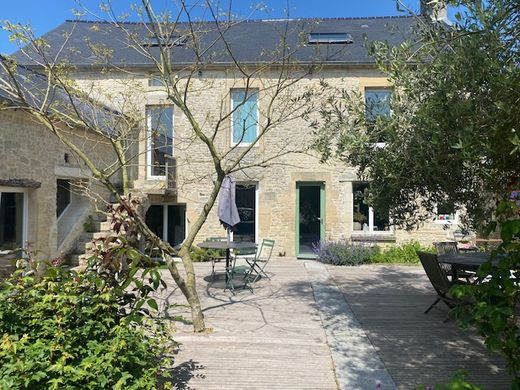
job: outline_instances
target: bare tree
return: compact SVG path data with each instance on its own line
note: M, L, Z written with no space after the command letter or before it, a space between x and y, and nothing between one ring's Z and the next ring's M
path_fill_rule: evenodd
M115 14L109 2L102 7L106 17L99 19L124 36L125 44L153 67L154 76L165 92L165 101L178 108L189 125L189 133L175 135L176 150L184 151L177 159L177 169L184 176L180 186L204 180L211 180L211 189L197 218L190 226L189 231L177 254L182 258L183 274L171 257L177 253L172 246L155 235L146 224L142 213L133 215L139 232L164 253L170 273L187 300L191 309L194 330L198 332L205 328L200 301L197 295L195 273L190 253L190 249L214 205L224 177L231 174L249 176L263 168L277 164L281 156L293 153L307 153L307 143L304 137L300 140L289 139L273 144L268 142L269 134L312 112L317 95L324 93L324 84L313 89L302 81L319 68L310 62L301 65L294 56L305 42L301 39L304 29L299 25L300 31L289 30L289 23L276 23L279 40L278 46L264 50L254 64L241 62L228 39L228 31L245 21L233 15L231 8L225 10L209 0L190 5L184 0L173 1L169 12L156 13L149 0L144 0L132 9L140 22L127 23ZM0 88L10 92L18 104L57 136L87 164L94 177L109 189L119 203L124 204L129 198L118 193L111 180L115 173L122 173L126 194L130 191L130 180L127 169L136 163L139 152L135 152L135 143L142 139L144 129L142 116L122 104L118 106L117 123L108 123L98 114L100 107L93 98L103 101L111 100L101 95L108 92L74 82L75 69L65 61L71 33L65 36L62 46L49 55L48 44L35 36L25 27L10 24L6 27L26 45L20 52L36 63L43 74L46 83L39 83L37 99L30 96L20 79L19 69L6 58L1 59L2 68L8 76ZM99 169L80 146L74 144L62 129L63 123L85 127L106 136L106 140L112 144L118 160L111 169ZM218 110L205 109L193 103L193 96L211 90L216 79L201 79L200 74L220 62L225 62L225 69L221 69L230 87L221 95ZM226 137L233 132L233 116L245 107L252 97L261 101L257 123L258 129L256 138L243 142L247 134L247 124L245 120L235 142L225 142ZM88 42L103 71L127 74L131 78L138 75L137 71L113 62L111 49L100 42ZM190 52L190 63L179 63L174 56L180 44ZM45 98L58 90L66 97L67 105L53 104ZM230 105L230 90L241 90L241 99ZM188 153L196 147L196 157ZM136 136L134 132L137 127L141 132ZM268 147L258 147L264 141ZM99 17L85 10L92 17Z

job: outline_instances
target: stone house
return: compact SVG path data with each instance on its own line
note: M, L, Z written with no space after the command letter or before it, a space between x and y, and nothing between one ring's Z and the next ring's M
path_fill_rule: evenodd
M47 128L32 117L13 96L1 90L0 98L0 275L11 268L12 264L10 260L18 254L6 254L14 249L25 247L41 259L51 259L74 251L77 238L84 230L85 221L93 212L95 200L85 195L85 189L102 194L107 195L92 179L88 168ZM93 160L102 167L107 166L113 162L115 158L108 140L84 128L61 125L64 134L84 150L88 150ZM25 69L20 69L20 78L30 75L33 81L40 76ZM0 71L0 80L7 80L6 75Z
M219 42L207 57L198 62L182 34L186 29L181 23L175 42L171 44L173 68L180 79L189 77L190 85L187 93L190 109L206 134L215 134L215 146L231 160L256 138L273 114L269 109L282 113L289 103L311 91L318 91L322 80L338 88L357 90L381 113L385 113L392 90L388 80L379 72L364 46L364 36L371 40L387 40L396 45L409 37L414 17L376 17L309 20L260 20L238 23L226 30L226 39L233 51L234 59ZM388 216L381 215L363 202L364 190L370 183L359 182L355 168L336 162L322 164L316 154L306 150L313 138L307 115L295 115L289 119L280 121L256 143L242 165L249 166L233 174L237 182L237 203L242 220L233 235L235 240L260 241L263 237L276 239L276 254L303 257L312 256L312 245L318 241L345 239L364 242L399 243L416 239L424 244L452 238L457 225L456 213L443 209L418 231L408 232L394 229ZM198 216L211 189L213 167L204 144L194 139L192 127L185 111L168 102L166 88L162 85L153 61L132 48L123 32L107 23L83 21L67 21L42 37L53 47L60 47L67 31L68 42L63 53L75 67L73 77L83 89L95 92L96 98L118 110L122 105L122 96L131 91L133 102L145 120L132 169L133 191L148 195L151 203L146 220L155 232L174 245L182 242L190 225ZM275 100L269 93L281 75L280 64L267 55L277 50L281 30L288 32L284 38L294 46L301 45L292 55L291 74L285 73L286 79L298 79L282 99ZM153 55L159 50L139 23L127 23L125 27L141 40L141 47ZM214 207L198 239L224 235ZM104 46L104 52L110 52L110 71L91 53L92 42ZM214 29L205 28L200 37L201 47L215 41ZM245 78L235 62L235 58L243 65L256 70L254 78ZM37 65L19 52L18 60L29 66ZM63 156L62 149L53 149L56 165ZM35 173L30 179L42 182L41 173ZM275 155L279 156L271 163L261 163ZM18 144L10 147L10 151L26 147ZM49 193L57 187L49 185ZM53 244L57 233L52 233Z

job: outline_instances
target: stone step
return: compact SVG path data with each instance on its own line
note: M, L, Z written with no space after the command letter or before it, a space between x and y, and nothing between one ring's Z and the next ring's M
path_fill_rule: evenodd
M90 255L82 254L73 254L70 256L69 265L72 267L85 267L87 263L87 261Z

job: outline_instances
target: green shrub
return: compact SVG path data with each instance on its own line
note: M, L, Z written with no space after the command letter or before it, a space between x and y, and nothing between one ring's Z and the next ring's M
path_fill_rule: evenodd
M28 275L18 271L10 278L0 284L0 389L156 389L162 372L161 356L167 352L168 343L161 323L150 319L144 306L157 309L157 303L147 296L146 290L151 292L155 288L129 276L119 282L111 276L92 271L80 273L50 266L42 277ZM127 292L133 283L143 290ZM147 276L153 275L151 270Z
M313 245L313 251L317 256L317 260L324 263L338 265L357 265L367 263L373 254L375 249L365 244L357 244L348 242L343 240L344 241L339 241L321 242Z
M194 246L192 246L190 250L190 253L192 261L197 262L202 262L209 261L212 259L210 258L219 257L225 257L225 251L210 249L205 249Z
M454 376L448 383L444 384L438 384L434 386L422 386L417 388L416 390L484 390L472 384L466 380L466 373L462 370L457 372Z
M417 264L419 263L419 259L416 253L418 251L424 251L431 252L434 250L429 247L424 247L415 241L390 247L386 249L379 249L375 250L370 260L371 263L394 263Z

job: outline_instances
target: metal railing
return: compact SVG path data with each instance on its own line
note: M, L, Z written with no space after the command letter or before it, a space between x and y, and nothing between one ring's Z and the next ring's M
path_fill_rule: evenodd
M166 169L166 179L167 189L171 190L177 188L177 168L176 159L174 156L168 155L166 157L165 155Z

